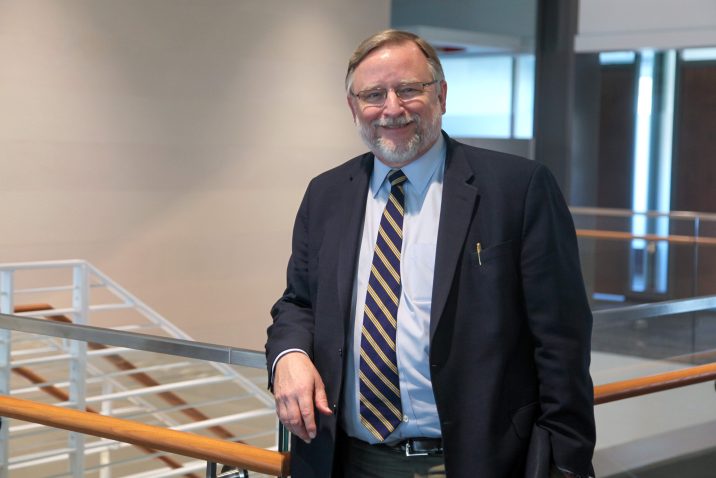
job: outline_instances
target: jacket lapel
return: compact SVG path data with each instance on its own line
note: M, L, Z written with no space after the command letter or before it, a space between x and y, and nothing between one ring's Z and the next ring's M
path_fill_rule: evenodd
M338 303L342 317L347 321L350 316L350 307L358 255L360 249L359 244L364 217L368 186L373 164L373 154L366 154L357 162L357 166L350 172L343 185L344 191L342 204L338 207L337 211L345 211L338 222L340 238L338 249L337 283Z
M473 172L464 156L463 152L455 142L448 138L448 144L444 178L440 218L436 251L430 326L430 338L432 339L440 319L443 313L452 284L459 257L463 254L465 237L475 214L475 210L479 196L478 189L472 184Z

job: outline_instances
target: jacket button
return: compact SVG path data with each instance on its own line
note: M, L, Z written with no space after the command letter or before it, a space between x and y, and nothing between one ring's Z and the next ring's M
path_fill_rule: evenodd
M337 412L338 407L337 403L334 403L332 406L332 408L335 414L336 410Z
M343 357L343 349L341 348L339 348L338 351L339 356L342 357Z

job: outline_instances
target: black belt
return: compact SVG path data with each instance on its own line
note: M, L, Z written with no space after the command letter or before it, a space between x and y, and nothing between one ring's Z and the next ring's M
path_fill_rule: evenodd
M385 444L381 444L380 446L386 447L405 454L407 456L443 456L442 438L411 438L391 445Z

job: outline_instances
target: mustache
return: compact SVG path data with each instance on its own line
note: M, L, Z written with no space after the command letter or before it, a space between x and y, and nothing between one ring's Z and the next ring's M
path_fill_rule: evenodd
M393 118L381 118L374 120L371 124L371 126L376 127L389 127L404 126L412 122L419 123L419 115L412 115L410 116L404 116Z

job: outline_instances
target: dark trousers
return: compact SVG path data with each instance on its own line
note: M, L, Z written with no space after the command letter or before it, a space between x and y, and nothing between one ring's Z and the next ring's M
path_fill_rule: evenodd
M342 454L343 462L340 466L343 470L344 478L445 478L445 471L444 460L442 456L406 456L404 451L380 445L371 445L353 438L348 438L343 441L344 449Z

